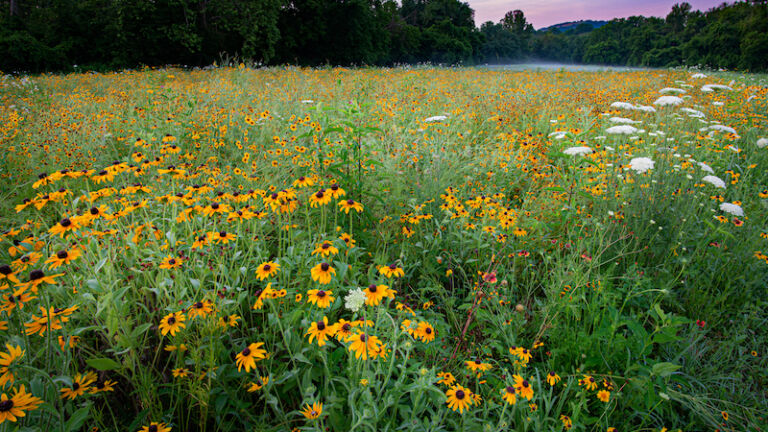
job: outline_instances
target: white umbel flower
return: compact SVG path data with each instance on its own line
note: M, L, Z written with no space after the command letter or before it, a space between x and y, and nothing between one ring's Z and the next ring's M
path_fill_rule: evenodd
M656 110L654 107L650 106L647 106L639 105L634 107L635 110L645 112L656 112Z
M631 110L636 108L633 104L625 102L614 102L609 106L613 108L623 109L627 109Z
M663 94L670 93L677 93L682 94L686 93L686 91L682 89L676 88L667 87L660 90L659 92Z
M716 187L725 189L726 185L724 181L718 177L713 175L708 175L703 178L702 177L702 181L709 183L715 186Z
M700 79L705 78L708 76L702 73L696 73L691 76L692 79Z
M564 150L563 153L567 155L575 156L580 155L584 155L592 153L593 151L590 147L582 146L579 146L575 147L570 147Z
M766 148L764 147L768 146L768 138L761 138L757 140L756 144L758 148Z
M703 112L693 109L685 107L684 107L680 110L688 114L689 117L696 118L704 118L705 116Z
M629 135L637 132L637 128L627 125L621 125L619 126L614 126L607 129L606 128L606 133L611 134L622 134Z
M712 92L716 90L734 90L730 86L718 84L707 84L703 86L702 85L701 91L704 92Z
M727 213L731 214L735 216L743 217L744 216L744 212L741 206L731 203L721 203L720 206L720 210Z
M637 158L633 158L630 162L630 168L636 172L640 174L644 173L649 170L654 168L655 162L651 159L647 157L641 157Z
M683 99L675 96L661 96L653 102L653 105L662 106L674 106L679 105L683 103Z
M424 120L425 123L443 121L447 119L447 116L441 115L437 115L439 116L435 116L429 117L425 119Z
M365 292L362 289L358 288L349 292L345 298L345 307L349 310L354 313L360 310L361 307L365 304L366 296Z
M623 124L634 124L641 123L641 121L636 121L631 119L620 117L612 117L608 120L612 123Z
M698 162L698 166L705 172L712 174L714 174L714 170L707 164L703 162Z

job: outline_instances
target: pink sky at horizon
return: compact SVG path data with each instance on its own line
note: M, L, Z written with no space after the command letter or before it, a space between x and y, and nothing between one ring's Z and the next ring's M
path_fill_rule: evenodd
M648 0L644 1L632 0L465 0L475 11L475 22L478 27L486 21L498 22L508 11L519 9L523 11L528 21L537 29L564 22L583 20L608 20L636 15L664 17L668 14L674 4L683 2L685 0ZM722 0L686 0L691 4L693 9L705 11L725 2Z

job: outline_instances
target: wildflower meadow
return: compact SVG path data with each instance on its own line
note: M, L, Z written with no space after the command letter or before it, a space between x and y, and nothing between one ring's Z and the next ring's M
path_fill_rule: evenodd
M420 67L347 69L337 68L260 67L244 63L195 70L174 68L0 77L0 431L616 431L761 431L768 426L768 75L681 69L589 72Z

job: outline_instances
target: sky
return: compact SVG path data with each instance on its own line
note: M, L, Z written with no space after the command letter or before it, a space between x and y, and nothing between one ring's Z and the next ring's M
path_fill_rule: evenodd
M681 3L685 0L465 0L475 11L475 22L478 27L486 21L498 22L508 11L519 9L523 11L528 21L537 29L564 22L590 19L595 20L607 20L636 15L665 17L675 3ZM694 10L706 10L723 3L723 0L687 0Z

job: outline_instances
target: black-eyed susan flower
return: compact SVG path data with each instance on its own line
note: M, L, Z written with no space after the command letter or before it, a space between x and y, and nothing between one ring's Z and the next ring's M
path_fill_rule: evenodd
M332 199L331 195L326 193L324 189L322 189L317 192L309 196L310 207L315 208L315 207L327 205Z
M150 424L141 428L138 432L171 432L172 428L161 422L151 422Z
M473 400L472 396L472 392L468 389L458 384L457 384L446 390L446 402L449 408L453 410L454 412L458 410L461 413L472 405Z
M524 398L528 400L531 400L534 394L534 393L529 381L525 379L519 375L514 375L513 377L515 381L515 388L520 397Z
M176 258L169 256L164 258L159 266L160 269L173 269L180 268L184 261L182 258Z
M247 391L250 393L255 392L261 389L268 384L269 380L269 377L259 377L255 380L257 381L251 382L249 383Z
M339 184L333 183L327 190L326 188L326 192L331 198L335 199L343 196L346 195L346 191L338 185Z
M187 310L189 318L193 319L197 317L206 317L213 313L214 305L212 301L205 299L206 300L194 302Z
M311 275L313 280L321 284L329 284L332 278L336 273L335 269L325 262L315 265L311 270Z
M350 210L354 210L359 213L363 211L363 207L362 204L353 200L349 199L350 200L343 200L338 203L340 210L346 212L344 213L349 214Z
M418 326L414 332L414 336L422 340L423 342L428 343L434 340L435 335L433 327L429 323L425 321L420 321Z
M511 405L515 405L517 400L516 397L516 391L514 387L512 386L507 386L506 388L502 389L502 399Z
M404 276L404 270L397 265L395 262L387 266L379 266L379 272L383 275L388 278L395 277L400 277Z
M269 262L265 262L259 265L256 270L256 274L259 279L262 280L275 275L278 271L280 269L280 265L274 262L270 261Z
M485 363L479 360L469 360L464 362L468 369L474 372L483 372L491 369L492 365L489 363Z
M72 232L80 228L69 218L63 218L55 225L48 230L49 233L53 235L57 235L63 238L65 234Z
M323 404L321 403L313 403L312 405L306 404L305 408L301 412L306 419L312 420L317 419L322 414Z
M583 379L579 380L579 384L585 386L587 390L593 390L597 389L598 385L598 384L597 380L593 377L589 375L584 375Z
M0 387L4 387L8 384L13 384L15 380L15 377L12 370L12 364L17 360L24 356L24 352L20 346L13 346L10 344L6 344L7 352L0 352Z
M239 372L244 367L246 372L250 372L251 369L255 368L255 363L259 360L266 358L267 351L261 348L264 344L262 341L257 343L252 343L236 355L236 363Z
M327 317L323 317L323 319L319 321L313 322L311 324L305 335L309 336L309 343L312 343L313 339L317 340L318 346L324 346L329 337L333 337L338 328L334 325L329 325Z
M341 318L335 325L335 335L336 339L343 342L347 342L352 335L352 331L354 327L358 325L357 322L350 322Z
M349 344L349 351L354 353L356 358L365 360L369 357L374 357L378 354L381 343L377 337L373 335L370 335L364 332L357 333L354 333L348 340Z
M344 233L338 238L345 242L346 246L351 249L355 247L356 241L351 235L347 233Z
M325 241L321 243L313 250L312 255L320 254L321 256L326 257L330 255L335 255L340 251L329 241Z
M61 250L47 259L44 263L49 264L49 269L53 270L63 265L66 265L80 257L81 253L80 249L75 247L69 250Z
M18 283L20 282L15 273L12 269L10 265L6 264L0 266L0 280L5 279L13 283Z
M167 315L162 319L158 327L161 331L162 336L166 336L169 332L171 336L175 336L180 330L186 327L184 323L186 316L180 311L174 312Z
M449 386L453 385L456 381L454 376L449 372L441 372L436 375L441 379L437 383L443 384Z
M90 385L96 381L97 377L94 372L89 372L85 374L78 374L74 377L73 382L71 387L65 387L60 390L62 399L66 399L73 400L77 397L82 395L90 390Z
M370 284L364 291L366 297L365 304L371 306L375 306L379 305L384 298L394 298L394 291L390 290L387 285L382 285Z
M37 409L43 402L43 400L33 396L29 393L27 393L24 385L21 385L19 388L15 389L13 394L9 399L8 394L4 393L0 396L0 425L7 421L12 422L16 422L20 418L26 416L26 412Z
M561 378L559 375L554 372L549 372L546 379L550 386L553 386L560 382Z
M333 302L335 298L332 295L333 291L318 290L320 289L315 289L307 291L307 301L314 304L318 307L322 309L329 307Z

